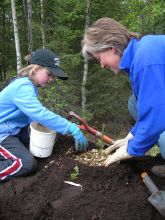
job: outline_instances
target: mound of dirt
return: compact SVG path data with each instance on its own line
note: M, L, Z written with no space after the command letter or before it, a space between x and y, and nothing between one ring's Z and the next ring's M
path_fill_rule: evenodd
M164 179L155 178L155 177L151 175L150 170L153 165L163 163L162 159L159 156L155 158L149 157L143 157L115 164L107 168L100 166L90 166L79 162L75 160L76 154L74 150L74 144L72 139L61 137L57 141L53 154L48 159L38 159L39 163L39 171L34 175L26 177L21 177L2 183L1 182L0 199L0 219L6 220L30 220L65 220L111 220L158 220L163 219L154 207L147 200L150 195L150 193L142 181L140 175L142 171L147 171L160 189L165 191ZM82 188L69 185L63 181L71 181L70 176L76 164L78 166L79 170L78 178L73 182L81 184Z

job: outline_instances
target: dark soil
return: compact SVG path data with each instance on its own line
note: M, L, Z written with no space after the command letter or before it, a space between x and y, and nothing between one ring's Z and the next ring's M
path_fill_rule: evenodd
M39 159L39 171L34 175L27 177L20 177L0 184L0 219L22 220L26 219L31 220L61 220L65 219L70 220L140 220L158 220L163 219L154 207L147 200L151 194L142 181L140 176L141 172L146 171L149 173L160 190L165 190L165 179L156 178L150 174L150 170L153 165L163 163L162 159L159 156L155 158L147 157L142 157L138 159L131 159L131 160L112 165L109 167L93 167L82 164L74 160L75 153L73 141L68 138L60 137L53 152L52 156L46 159ZM75 182L82 185L82 189L64 183L65 180L70 181L70 176L76 164L79 166L79 174L78 178Z

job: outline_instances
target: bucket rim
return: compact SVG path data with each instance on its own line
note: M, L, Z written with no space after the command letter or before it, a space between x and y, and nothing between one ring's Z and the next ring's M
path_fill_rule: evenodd
M57 132L50 129L46 127L50 132L43 132L36 129L31 125L36 124L40 124L37 122L31 122L30 124L30 128L34 129L36 132L43 134L57 134ZM42 126L43 126L43 125L42 124Z

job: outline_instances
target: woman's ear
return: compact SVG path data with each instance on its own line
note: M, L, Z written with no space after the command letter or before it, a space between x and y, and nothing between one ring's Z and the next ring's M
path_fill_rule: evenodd
M112 47L110 48L112 53L115 54L116 52L116 48L114 47Z

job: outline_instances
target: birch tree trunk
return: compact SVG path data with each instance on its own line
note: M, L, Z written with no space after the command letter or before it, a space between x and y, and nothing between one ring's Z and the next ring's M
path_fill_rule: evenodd
M0 80L2 81L6 79L6 71L7 73L6 66L6 54L7 48L6 50L7 43L6 32L6 28L5 21L6 23L5 7L5 3L4 0L1 4L3 5L1 5L2 9L2 52L1 57L2 61L2 65L1 65L2 67Z
M43 5L44 1L45 0L40 0L41 14L41 30L42 42L42 46L44 50L45 48L45 39L44 26L43 17L44 19L44 3Z
M82 90L82 110L83 114L85 114L86 108L86 88L88 73L88 61L85 57L84 62L84 71L83 75ZM86 15L85 30L88 26L89 28L90 20L91 12L91 8L92 0L87 0L87 8Z
M31 54L33 50L33 38L32 23L32 9L31 0L27 0L27 13L28 27L28 54Z
M14 34L15 42L16 53L17 63L17 71L20 70L21 66L22 66L21 57L20 45L19 36L17 21L16 13L15 0L11 0L12 17L13 19Z

